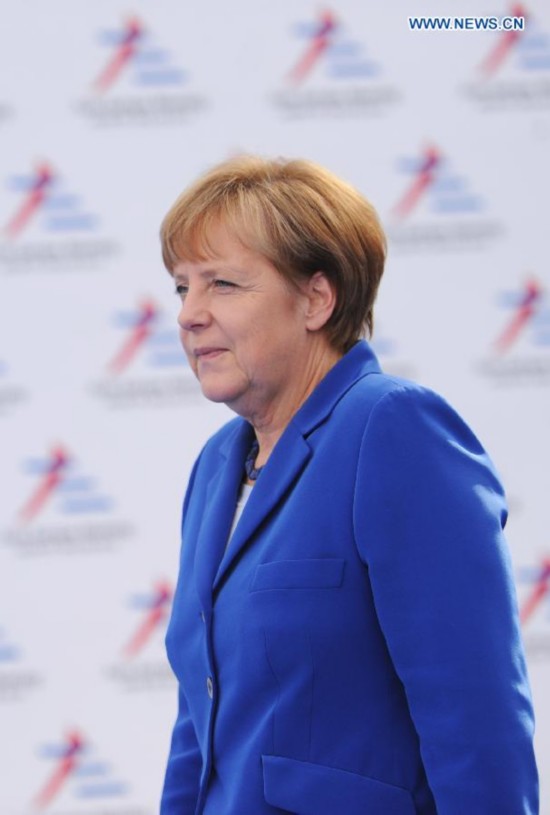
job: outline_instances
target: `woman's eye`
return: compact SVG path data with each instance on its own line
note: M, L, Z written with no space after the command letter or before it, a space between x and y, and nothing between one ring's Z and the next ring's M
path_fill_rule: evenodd
M215 287L219 289L228 289L235 288L235 284L229 281L225 280L216 279L214 282Z
M188 287L182 284L178 284L175 288L175 292L177 296L183 297L187 294L188 288Z

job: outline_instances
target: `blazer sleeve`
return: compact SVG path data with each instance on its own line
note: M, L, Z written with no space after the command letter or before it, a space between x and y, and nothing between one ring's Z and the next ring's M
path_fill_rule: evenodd
M197 803L199 790L199 782L202 764L200 750L184 694L180 688L177 720L173 730L169 756L166 769L160 808L160 815L194 815Z
M470 429L442 398L422 388L404 386L383 396L374 407L363 437L354 498L354 522L357 545L369 572L377 613L396 671L402 680L419 740L426 773L440 815L535 815L538 811L538 781L533 749L533 716L509 556L503 534L506 515L504 495L489 458Z

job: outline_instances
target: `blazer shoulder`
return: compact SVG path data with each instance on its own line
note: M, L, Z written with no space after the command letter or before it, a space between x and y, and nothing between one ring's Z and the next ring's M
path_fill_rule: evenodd
M441 395L428 387L409 380L384 374L374 374L361 379L350 393L350 409L359 411L361 403L368 406L367 424L375 424L377 429L386 425L397 437L401 429L405 434L411 433L418 434L424 428L432 431L437 427L445 437L468 436L478 449L482 449L473 431L453 406Z
M383 373L373 372L359 379L344 395L339 404L340 410L345 418L361 417L362 421L368 422L374 409L383 410L385 404L395 401L401 403L417 402L422 403L431 399L440 400L446 404L444 399L426 387L409 380Z
M459 453L464 460L468 459L484 472L484 478L488 479L494 492L503 495L504 491L497 468L488 452L471 426L445 398L431 389L408 380L382 375L380 383L364 384L362 389L374 391L370 396L371 407L364 419L360 461L365 465L378 457L383 462L394 461L394 477L397 483L397 473L404 473L409 469L415 469L417 478L424 478L423 471L428 465L431 453L442 461L455 462L452 466L456 472L459 468L455 459Z
M356 425L363 435L362 447L384 439L386 452L391 445L410 447L413 438L421 448L438 440L445 446L454 445L468 451L470 455L482 457L486 464L496 474L496 468L476 434L469 424L445 398L431 389L412 381L384 374L371 374L360 379L342 401L340 421L348 426Z

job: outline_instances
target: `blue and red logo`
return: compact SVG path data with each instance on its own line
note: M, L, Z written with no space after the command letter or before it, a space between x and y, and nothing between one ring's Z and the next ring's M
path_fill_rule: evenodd
M507 322L495 341L494 346L496 351L501 354L508 352L523 336L527 336L534 345L541 347L550 345L550 304L547 294L539 282L535 278L528 280L519 290L502 292L499 298L500 305L511 313Z
M4 233L8 238L15 239L28 230L33 223L38 222L43 230L49 233L70 232L84 232L88 233L98 226L98 217L85 210L79 197L66 188L62 180L48 163L42 161L32 173L12 176L8 179L8 188L19 196L19 200L12 214L4 228Z
M512 65L520 70L531 73L550 70L550 39L547 33L541 30L536 21L523 4L514 4L510 10L510 16L521 17L525 18L525 25L522 30L509 30L500 32L498 39L493 48L489 51L479 67L481 74L487 78L493 77L503 70L506 65Z
M171 584L166 581L160 581L154 585L152 592L145 594L139 594L132 597L130 603L133 608L140 612L141 616L140 621L131 637L124 647L123 652L127 658L132 658L143 652L155 633L163 629L168 619L173 593Z
M140 88L150 88L163 89L181 86L187 79L187 73L175 65L169 52L158 45L152 36L137 17L131 17L121 28L102 30L99 35L100 45L109 51L106 62L93 83L97 93L105 93L125 80L127 84Z
M525 572L524 579L530 583L531 589L520 608L520 618L523 625L527 624L533 617L537 611L547 604L550 597L550 557L544 557L538 566Z
M39 749L40 757L54 763L48 778L34 799L35 806L42 810L47 808L65 792L78 799L94 799L124 795L128 790L127 785L120 782L115 778L109 764L94 757L95 751L79 730L68 731L63 741L45 745Z
M3 629L0 629L0 666L10 664L19 659L20 655L20 649L8 639Z
M300 85L315 74L320 74L326 78L338 80L363 79L377 77L380 73L379 65L366 56L364 46L359 42L348 35L344 26L332 11L324 10L315 21L301 21L293 26L293 34L304 43L301 53L288 74L289 81L295 85Z
M409 177L409 182L404 192L393 208L393 214L399 219L405 219L422 207L432 213L439 215L460 215L478 213L483 207L482 199L470 191L467 179L454 171L451 162L438 148L432 145L427 147L418 157L402 157L398 163L398 170Z
M76 461L63 446L59 445L52 449L49 456L25 460L25 471L35 479L34 487L19 513L20 520L24 523L30 523L43 513L48 505L54 504L57 511L65 515L76 516L83 514L94 514L107 512L112 509L113 503L112 499L98 492L94 479L81 472Z
M115 314L114 321L116 327L124 331L125 336L117 351L108 364L109 371L117 375L126 371L138 356L143 356L146 367L155 368L181 367L185 365L185 357L180 344L176 330L166 316L151 299L146 299L136 309L120 311Z
M381 357L394 355L397 351L395 339L383 333L380 329L380 325L377 321L377 331L371 342L372 347L376 355Z

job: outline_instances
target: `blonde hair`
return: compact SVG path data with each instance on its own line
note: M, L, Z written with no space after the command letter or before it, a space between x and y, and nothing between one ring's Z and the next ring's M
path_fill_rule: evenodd
M202 176L178 198L165 217L161 227L162 255L167 268L171 273L178 261L201 259L212 256L213 251L209 245L209 233L214 225L222 223L249 249L261 254L291 283L298 284L321 270L337 292L335 309L323 329L333 347L345 353L366 331L370 336L373 328L373 307L385 263L386 245L384 233L374 208L358 191L321 166L305 160L269 160L253 156L243 156L223 162Z

